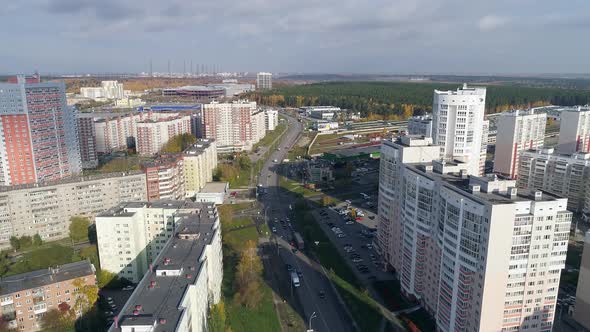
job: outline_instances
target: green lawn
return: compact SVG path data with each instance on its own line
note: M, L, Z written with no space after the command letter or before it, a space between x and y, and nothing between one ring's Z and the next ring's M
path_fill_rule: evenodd
M322 194L320 193L310 189L308 189L302 186L297 182L289 179L283 176L280 176L279 185L286 190L292 193L300 194L304 196L304 197L308 197Z
M275 130L269 132L256 144L254 146L253 150L254 150L259 147L266 146L270 146L274 141L276 139L282 135L285 131L287 129L287 125L284 123L280 123L275 129Z
M226 315L228 324L233 332L262 331L272 332L281 330L272 299L272 291L269 286L263 283L261 290L263 296L261 301L256 308L250 309L244 306L237 304L232 300L235 292L233 283L235 279L236 268L239 261L239 253L242 249L248 240L258 241L258 233L252 219L248 217L243 218L233 218L230 220L222 220L222 227L223 259L224 271L222 285L222 292L226 306ZM231 205L226 205L219 208L223 210L231 210L234 212L240 211L239 207ZM242 226L253 225L250 227L236 229L231 226L238 225ZM242 208L248 208L252 205L248 204L242 204ZM224 212L224 216L228 212Z
M253 203L252 203L246 202L248 203L243 203L231 204L227 205L230 206L233 211L235 212L253 207Z

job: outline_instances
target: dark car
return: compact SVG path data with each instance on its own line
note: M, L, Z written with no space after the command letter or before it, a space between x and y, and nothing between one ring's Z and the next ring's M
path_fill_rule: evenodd
M318 293L318 297L321 299L323 299L327 296L326 295L324 291L320 291Z
M286 264L286 267L289 272L293 271L293 267L289 264Z

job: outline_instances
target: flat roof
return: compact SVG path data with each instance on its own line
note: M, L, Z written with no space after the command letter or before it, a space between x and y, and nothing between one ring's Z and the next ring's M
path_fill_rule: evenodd
M225 192L228 186L228 182L207 182L203 188L198 192L201 193L220 193Z
M25 290L41 287L52 284L95 274L95 268L90 262L85 260L85 261L76 262L62 265L51 268L38 270L6 277L0 279L0 295L6 295Z
M193 155L202 153L205 149L209 148L214 141L213 139L198 139L195 143L188 148L183 151L183 154L188 155Z
M111 178L121 178L136 175L140 175L145 173L139 170L135 171L122 172L108 173L103 174L88 176L72 176L65 178L53 181L9 186L0 186L0 192L7 192L20 190L27 189L41 189L57 185L77 183L81 183L94 181L106 179Z
M194 210L179 214L180 219L176 225L175 236L170 238L162 251L152 265L152 269L146 273L119 315L119 326L149 325L153 326L153 332L174 331L185 309L181 305L189 286L194 284L203 267L203 263L200 259L207 245L211 244L215 234L219 230L214 206L200 203L193 203ZM170 275L158 276L157 271L182 270L179 276ZM184 239L179 235L190 235L189 239ZM119 332L121 328L114 328L110 329ZM140 311L134 316L135 309Z

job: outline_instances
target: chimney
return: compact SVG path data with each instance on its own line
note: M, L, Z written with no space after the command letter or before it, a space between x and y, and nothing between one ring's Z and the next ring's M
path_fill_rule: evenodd
M534 195L535 201L538 201L542 199L542 191L535 191Z

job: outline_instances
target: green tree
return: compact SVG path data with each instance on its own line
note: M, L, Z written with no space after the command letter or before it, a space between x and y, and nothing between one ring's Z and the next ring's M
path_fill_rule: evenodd
M9 258L8 259L8 254L6 251L2 251L1 253L0 251L0 277L5 275L8 271L11 264L11 262Z
M210 332L226 332L227 330L226 316L225 305L223 301L221 301L217 304L210 306L209 329Z
M33 237L32 242L33 246L37 247L42 245L43 242L39 234L35 234Z
M19 238L19 241L21 248L26 249L26 248L30 248L33 244L33 242L32 237L28 236L23 236Z
M237 158L238 166L243 170L248 170L251 168L252 164L250 158L246 155L241 155Z
M188 132L184 134L178 135L170 139L164 146L161 150L162 153L179 153L183 151L189 147L196 142L196 137Z
M86 259L90 261L98 270L100 267L99 263L98 250L96 245L89 245L91 246L84 247L80 249L79 254L82 259Z
M12 248L16 251L20 250L21 246L20 243L19 238L15 237L16 236L11 236L10 239L10 243Z
M44 332L57 332L74 331L74 324L75 314L70 310L63 312L58 309L50 309L45 313L41 319L41 325Z
M113 286L111 287L117 288L120 284L121 283L117 275L108 271L101 269L96 272L97 278L97 283L98 287L102 289L103 288Z
M75 242L80 242L88 240L88 235L89 221L86 217L75 216L70 219L69 234L71 239Z

